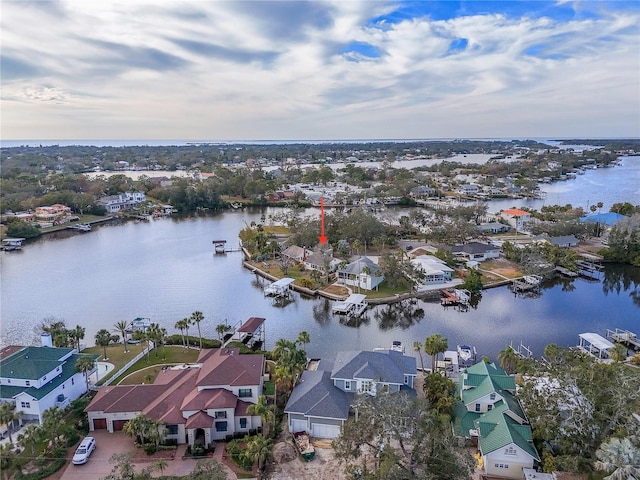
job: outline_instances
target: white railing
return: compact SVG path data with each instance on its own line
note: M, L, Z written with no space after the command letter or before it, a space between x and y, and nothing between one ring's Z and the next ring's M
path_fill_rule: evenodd
M155 347L153 341L149 341L149 345L133 358L125 365L116 372L106 380L104 382L102 385L105 386L109 385L134 364L142 358Z

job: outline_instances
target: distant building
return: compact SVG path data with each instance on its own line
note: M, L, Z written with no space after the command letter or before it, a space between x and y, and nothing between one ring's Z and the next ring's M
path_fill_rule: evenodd
M513 208L515 209L509 209L502 211L499 215L505 220L514 228L521 231L526 229L531 219L531 215L529 212Z
M115 213L120 211L129 210L136 206L138 204L146 200L146 193L139 191L134 191L120 194L101 197L98 201L98 204L104 207L108 213Z

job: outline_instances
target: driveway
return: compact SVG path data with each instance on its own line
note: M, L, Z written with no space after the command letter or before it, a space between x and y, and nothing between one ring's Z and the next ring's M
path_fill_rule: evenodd
M121 453L125 453L133 449L133 443L131 437L127 436L123 432L118 432L111 434L104 430L97 430L89 434L96 438L96 448L87 463L83 465L73 465L70 461L67 465L60 480L98 480L106 476L110 473L113 466L109 461L112 455Z

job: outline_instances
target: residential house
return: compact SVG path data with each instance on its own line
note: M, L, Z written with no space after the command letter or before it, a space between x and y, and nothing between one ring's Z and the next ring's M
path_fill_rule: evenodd
M356 260L350 263L343 268L337 269L338 282L346 285L355 286L367 290L372 290L378 286L384 279L381 268L368 257L361 256Z
M608 227L612 227L616 225L621 220L629 219L630 217L617 213L613 212L608 212L606 213L601 213L593 214L580 218L580 222L595 223L599 223Z
M336 270L340 264L341 260L333 257L331 253L327 252L323 253L317 252L313 252L312 254L307 256L304 261L304 265L305 269L310 270L317 270L323 273L332 272Z
M566 248L573 247L578 245L579 241L574 235L567 235L565 236L561 236L551 237L549 241L553 245L562 248Z
M305 431L312 436L323 438L335 438L340 435L340 429L348 417L354 393L368 394L373 396L382 391L396 392L405 391L415 395L414 382L417 374L415 357L406 356L400 352L392 350L383 351L351 351L338 353L334 361L320 360L317 370L303 372L300 384L295 387L285 408L290 432Z
M139 191L132 191L119 194L101 197L97 202L104 207L108 213L113 213L125 210L129 210L138 204L146 200L146 193Z
M414 188L410 190L410 195L415 198L422 198L429 197L435 195L436 191L434 188L427 186L419 186Z
M52 337L48 334L43 336L43 346L9 346L0 351L0 401L13 403L21 416L21 421L36 421L41 424L43 412L51 407L65 408L74 400L86 393L87 383L83 373L76 370L76 362L81 358L87 356L95 360L99 355L78 354L75 349L50 347Z
M518 231L526 230L528 225L531 220L531 213L518 209L514 208L512 209L503 210L499 215L505 220L514 228Z
M465 195L474 195L478 193L480 189L480 187L476 184L463 184L458 187L458 193Z
M478 230L483 233L490 233L492 234L505 233L509 231L511 227L502 223L496 222L491 222L482 224L477 227Z
M311 254L313 252L303 247L300 247L296 245L291 245L281 252L282 257L288 258L292 261L297 263L301 263L305 261L307 255Z
M264 355L258 354L239 355L239 349L222 348L202 350L196 364L169 368L160 373L153 384L103 387L85 410L88 415L90 431L105 429L110 432L122 430L127 421L140 414L165 424L168 432L166 438L193 445L196 439L207 445L213 441L227 438L235 434L248 433L261 427L261 417L247 413L248 406L257 403L258 398L263 392Z
M507 375L504 370L494 364L482 361L459 372L459 395L461 399L456 406L454 414L454 430L457 435L471 439L476 442L483 461L483 466L486 475L517 479L523 479L523 468L533 468L535 462L541 461L533 443L531 427L521 406L515 395L516 387L514 377Z
M500 248L496 246L479 242L470 242L463 245L457 245L448 248L454 256L461 257L471 261L476 261L480 262L499 257L500 255Z
M432 255L421 255L411 260L411 263L424 274L423 285L430 285L448 282L452 280L452 274L454 270L448 266L445 262Z

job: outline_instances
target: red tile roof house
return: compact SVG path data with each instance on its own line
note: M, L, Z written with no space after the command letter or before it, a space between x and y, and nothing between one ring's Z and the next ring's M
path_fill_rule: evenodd
M225 348L201 351L196 364L169 368L160 373L152 385L111 386L103 387L85 410L88 416L90 430L105 429L112 433L123 428L126 422L139 414L164 423L167 429L166 439L174 439L178 442L193 445L196 438L203 439L205 446L213 441L225 439L237 433L248 433L263 426L261 417L247 414L247 407L257 403L258 396L262 394L265 365L264 355L258 354L239 355L239 349Z

